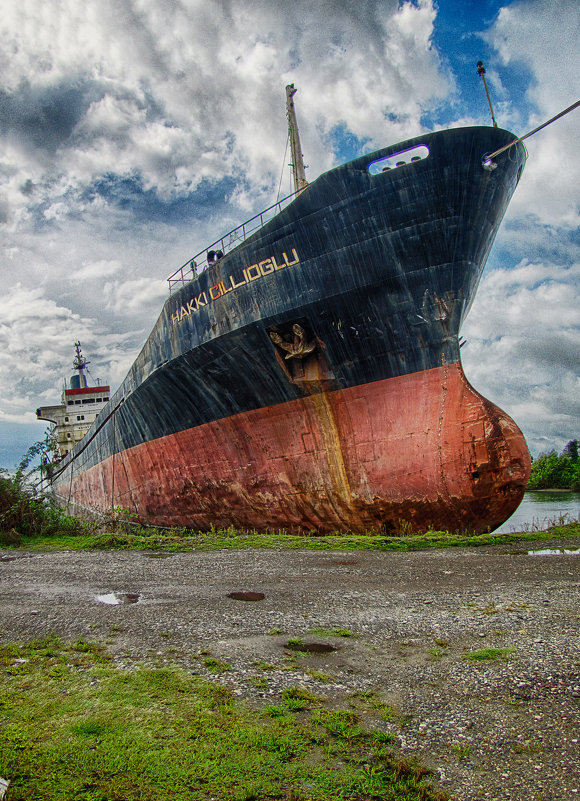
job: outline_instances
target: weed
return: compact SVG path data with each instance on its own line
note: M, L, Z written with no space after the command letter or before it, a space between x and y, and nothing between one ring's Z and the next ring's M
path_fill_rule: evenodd
M300 711L311 708L308 702L304 700L297 698L290 698L285 701L285 705L288 710L292 712Z
M441 648L435 647L431 647L429 650L429 654L435 659L439 659L442 657L447 655L447 651Z
M580 535L580 520L555 520L541 530L536 526L530 531L502 534L476 534L467 531L457 532L428 530L424 533L414 533L406 520L391 532L369 531L363 534L334 532L328 535L292 534L283 529L272 531L241 530L230 527L223 529L211 527L209 531L195 531L181 527L159 529L134 522L134 512L118 511L119 519L106 521L107 530L103 531L103 524L85 523L64 514L60 509L52 507L47 500L20 496L21 489L8 488L8 502L5 501L6 482L11 483L0 471L0 545L2 536L12 540L5 545L14 546L23 545L28 549L47 549L58 548L83 549L124 548L151 551L152 547L160 554L193 547L197 550L241 549L256 548L331 550L351 551L373 549L403 551L411 551L434 548L490 545L545 540L555 537L576 537ZM12 511L18 515L16 523L10 523ZM271 633L283 633L276 628ZM491 606L487 614L494 613Z
M263 715L274 718L287 716L288 710L287 706L283 705L267 705L263 708L262 713Z
M120 634L124 631L126 631L125 627L121 626L117 623L112 623L109 629L109 633L112 634Z
M458 760L460 761L466 758L471 752L471 744L460 742L453 742L450 746L457 756Z
M252 665L261 670L269 671L274 670L281 670L280 666L276 665L260 659L252 663Z
M203 665L208 668L209 671L216 674L231 671L231 666L227 662L219 660L213 657L208 657L203 660Z
M357 691L351 694L351 698L355 703L359 702L368 707L377 711L382 719L386 721L394 720L396 716L395 710L388 704L376 693L372 690L367 691Z
M306 671L307 675L308 675L312 678L321 682L328 682L332 681L332 676L324 671L312 669Z
M485 648L472 651L463 654L463 658L474 661L481 661L503 659L507 658L517 650L513 647L505 647L503 648Z
M329 711L325 709L320 709L315 712L312 719L315 724L319 724L323 726L334 736L340 739L351 740L363 736L364 732L362 728L358 725L359 717L352 712L340 711Z
M265 689L269 687L269 681L265 677L253 676L248 679L249 683L256 689L260 690L261 689Z
M384 732L380 730L375 730L373 733L373 737L376 742L383 744L392 744L395 740L395 735L389 732Z
M275 635L279 635L283 633L283 629L282 629L278 627L273 627L268 633L268 634L273 636Z
M340 637L344 638L353 637L358 637L359 635L346 628L334 628L330 629L322 628L314 628L309 631L310 634L314 634L318 636L325 637Z
M512 744L511 748L512 752L519 754L533 754L542 753L543 747L541 743L529 740L525 740L524 742L516 742Z
M314 705L318 705L324 701L322 697L314 694L304 687L294 686L283 690L282 694L282 698L288 709L295 711L302 709L310 708Z

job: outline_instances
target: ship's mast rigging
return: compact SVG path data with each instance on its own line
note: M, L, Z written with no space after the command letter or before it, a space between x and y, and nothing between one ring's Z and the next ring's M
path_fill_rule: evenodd
M294 106L293 97L297 90L295 89L294 84L286 85L286 90L287 112L289 128L289 134L291 150L291 154L295 191L297 192L305 188L308 184L305 175L305 169Z
M83 357L81 350L81 344L78 340L75 344L75 348L76 354L73 363L73 369L78 370L79 374L83 374L84 369L90 362Z

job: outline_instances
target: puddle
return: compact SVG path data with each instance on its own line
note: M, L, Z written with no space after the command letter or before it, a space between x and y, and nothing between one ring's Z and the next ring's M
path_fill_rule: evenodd
M138 602L140 598L140 593L118 593L113 592L95 596L95 600L101 603L108 605L133 604Z
M580 547L572 547L570 548L545 549L533 550L527 551L527 555L537 556L556 555L580 555Z
M353 566L358 564L358 561L354 560L341 560L337 561L334 561L333 564L343 566Z
M231 598L235 600L248 601L258 601L262 600L266 597L263 593L248 591L244 591L240 592L235 592L229 593L227 597Z
M307 643L288 642L283 647L288 650L301 652L314 653L329 653L337 650L338 649L330 644L313 642Z
M157 559L164 559L173 556L173 553L163 552L152 552L150 553L144 553L143 555L148 558Z

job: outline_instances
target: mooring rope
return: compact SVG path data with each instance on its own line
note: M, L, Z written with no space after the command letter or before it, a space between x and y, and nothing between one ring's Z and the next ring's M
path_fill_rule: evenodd
M484 164L488 164L497 156L510 148L516 144L526 139L567 114L579 106L580 106L580 100L577 101L569 107L523 136L516 139L484 158Z

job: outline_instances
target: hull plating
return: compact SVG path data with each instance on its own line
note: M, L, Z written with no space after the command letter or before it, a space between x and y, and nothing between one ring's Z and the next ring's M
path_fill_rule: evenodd
M161 525L185 525L203 529L212 525L269 528L363 531L370 528L397 531L406 520L418 531L429 527L485 531L499 525L519 506L529 474L529 454L522 436L512 420L469 386L459 365L445 365L439 368L343 390L317 393L303 399L234 416L138 445L86 471L59 491L66 502L69 496L86 508L105 510L117 505L137 512L141 517Z

